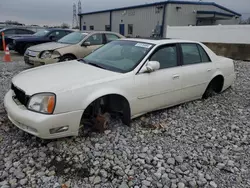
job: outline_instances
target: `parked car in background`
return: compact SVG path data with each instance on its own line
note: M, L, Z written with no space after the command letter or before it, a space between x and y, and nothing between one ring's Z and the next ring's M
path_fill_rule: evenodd
M119 116L124 124L129 125L132 118L137 117L148 112L161 109L197 99L210 97L215 93L220 93L232 85L235 79L234 65L233 60L224 57L218 56L202 43L182 40L168 40L122 39L108 43L82 59L59 63L28 70L19 74L12 79L12 84L11 89L5 96L4 103L9 119L19 128L33 135L46 139L50 139L62 137L78 135L79 129L83 126L89 125L94 126L98 119L96 118L103 118L107 114Z
M21 37L14 37L12 38L12 42L10 45L14 50L23 55L27 48L31 47L31 46L43 43L54 41L56 41L69 34L73 31L69 30L63 29L57 29L53 28L51 29L47 29L41 30L31 36Z
M124 37L118 33L102 31L77 31L79 32L74 32L62 38L56 42L52 42L34 46L30 47L26 52L24 56L25 63L37 66L42 65L65 61L72 60L84 57L101 46L111 41L119 39Z
M0 50L3 50L2 41L2 32L4 32L5 38L5 42L7 46L12 40L11 41L10 37L14 37L29 36L35 33L34 31L23 28L16 28L12 27L10 28L4 28L0 30Z

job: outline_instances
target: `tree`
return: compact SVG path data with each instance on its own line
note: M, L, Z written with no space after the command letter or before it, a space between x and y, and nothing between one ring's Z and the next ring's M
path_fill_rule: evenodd
M79 29L79 26L76 26L71 29Z
M6 20L5 23L8 25L26 25L21 23L20 23L17 21L10 20Z
M66 28L70 28L70 26L68 24L64 23L62 23L61 28L68 29Z
M242 19L240 20L240 24L250 24L250 17L246 19Z

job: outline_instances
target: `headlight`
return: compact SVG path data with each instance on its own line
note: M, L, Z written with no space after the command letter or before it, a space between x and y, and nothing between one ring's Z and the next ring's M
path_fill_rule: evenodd
M25 55L29 55L29 50L27 49L26 48Z
M51 56L53 59L58 58L62 55L57 51L53 51L52 56Z
M42 52L42 53L40 58L43 59L47 58L51 58L52 53L49 51L46 51Z
M46 114L52 114L54 110L56 101L56 97L55 94L51 93L39 93L41 94L36 94L31 97L28 103L28 109L32 111L38 112Z

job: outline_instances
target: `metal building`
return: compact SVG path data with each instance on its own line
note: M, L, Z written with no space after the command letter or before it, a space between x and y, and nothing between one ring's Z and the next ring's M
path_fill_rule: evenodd
M79 14L80 26L81 30L104 30L117 32L128 37L134 37L138 36L143 37L148 37L153 34L165 37L167 25L172 26L186 26L191 25L195 26L200 25L211 25L226 24L224 25L238 24L240 21L241 14L240 14L218 4L210 2L200 2L178 1L167 1L121 8L99 11Z

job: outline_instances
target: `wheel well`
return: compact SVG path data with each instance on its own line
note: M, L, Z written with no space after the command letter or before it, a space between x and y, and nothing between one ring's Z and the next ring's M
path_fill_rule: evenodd
M65 54L61 57L69 56L75 58L73 59L77 59L77 57L73 54L67 53L69 54Z
M214 77L210 83L211 85L212 83L213 88L216 93L220 93L222 91L224 83L224 77L221 75L216 75L218 76Z
M123 122L125 124L129 125L131 116L131 112L129 103L127 99L123 96L118 94L110 94L98 98L96 99L88 105L88 106L84 111L81 119L81 123L85 124L82 122L87 119L89 120L97 117L97 115L101 114L108 113L112 116L119 117ZM101 112L100 110L101 108Z

